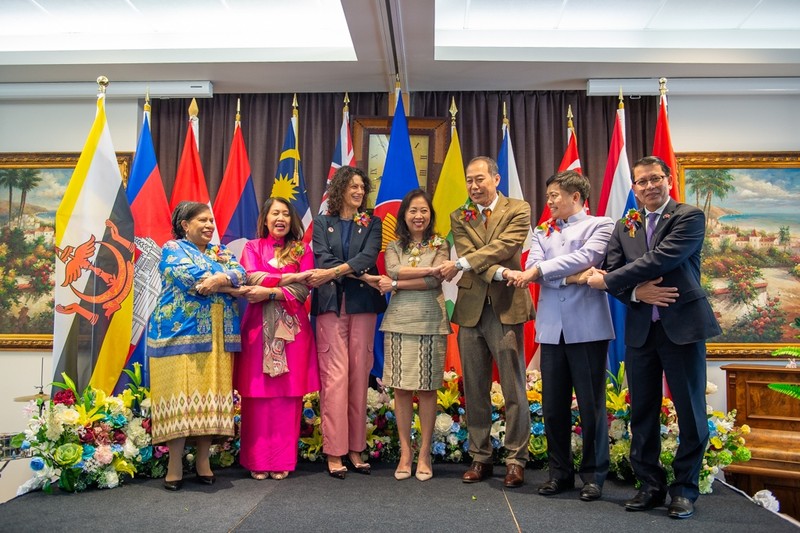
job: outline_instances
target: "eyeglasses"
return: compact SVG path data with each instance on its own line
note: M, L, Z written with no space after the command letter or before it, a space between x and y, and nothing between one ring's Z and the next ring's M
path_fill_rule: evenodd
M654 186L658 186L666 177L661 175L655 175L648 178L644 178L636 181L634 183L637 187L643 188L647 187L648 183Z

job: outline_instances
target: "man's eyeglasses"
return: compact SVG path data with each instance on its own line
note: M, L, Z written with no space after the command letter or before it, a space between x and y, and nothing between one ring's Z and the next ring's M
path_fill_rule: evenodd
M653 186L657 186L667 177L660 175L655 175L648 178L644 178L636 181L634 183L637 187L643 188L647 187L648 183L652 184Z

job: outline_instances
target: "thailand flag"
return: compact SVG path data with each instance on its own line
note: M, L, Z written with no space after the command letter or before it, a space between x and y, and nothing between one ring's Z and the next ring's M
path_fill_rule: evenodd
M621 101L617 111L601 193L598 205L598 215L607 216L615 220L623 218L629 209L636 209L636 202L631 185L631 174L625 144L625 121L623 105ZM625 351L625 328L626 306L616 298L608 296L615 334L615 339L610 342L608 357L608 369L615 377L621 363L624 359Z
M144 336L150 316L155 307L161 288L161 278L159 272L159 264L161 256L161 248L166 241L172 238L170 211L157 162L150 129L150 106L146 103L142 128L136 150L126 190L126 194L134 221L134 235L135 245L133 322L129 354L124 368L133 371L135 362L141 365L142 385L149 386L148 361ZM130 380L126 374L121 374L114 391L120 393Z
M240 257L246 241L256 238L256 228L259 211L248 158L240 122L237 120L227 165L222 181L213 206L217 228L221 237L221 242L233 252L236 257Z

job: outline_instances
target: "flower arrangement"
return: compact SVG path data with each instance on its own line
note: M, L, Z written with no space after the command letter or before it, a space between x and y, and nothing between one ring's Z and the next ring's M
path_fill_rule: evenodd
M127 391L111 398L91 387L79 395L66 375L63 388L53 400L45 403L42 415L33 414L25 432L17 436L12 446L32 451L33 478L20 488L20 493L57 484L64 490L79 491L91 486L115 488L126 476L143 475L157 478L166 474L167 448L151 445L148 391L142 385L138 366ZM438 409L431 452L437 461L461 462L469 459L467 418L462 381L454 371L444 373L444 384L437 392ZM713 480L720 470L731 463L748 461L751 457L744 441L750 427L735 425L736 412L722 413L708 408L710 438L700 475L700 493L711 493ZM606 402L609 425L610 472L619 479L630 480L634 478L630 462L630 394L623 385L624 363L616 375L608 375ZM399 459L399 447L392 389L378 390L369 388L367 400L367 452L369 459L393 462ZM527 373L526 392L531 415L531 433L528 446L531 463L543 467L547 462L546 429L542 413L541 374L534 370ZM304 396L298 456L307 461L323 461L319 392ZM670 480L675 478L672 469L679 438L676 412L670 399L662 400L661 423L662 448L660 458ZM504 462L505 404L501 386L494 382L491 389L492 423L490 434L496 463ZM239 448L240 401L235 393L235 419L238 436L212 448L211 465L221 468L235 463ZM577 404L573 397L572 414L572 450L575 464L581 461L582 440ZM415 414L411 433L413 446L418 449L420 432L419 418ZM190 467L194 460L194 451L187 447L183 462Z
M545 237L549 237L552 233L561 231L556 222L556 219L551 217L551 218L536 227L535 229L541 231L545 233Z
M470 198L461 208L461 215L462 219L466 222L470 222L478 219L478 211L476 206Z
M358 212L355 214L353 219L356 224L360 226L367 227L369 224L371 219L368 213L364 211L365 212Z
M51 400L41 402L41 413L32 414L25 431L15 436L11 443L13 447L29 451L32 456L30 465L34 476L19 488L18 495L40 488L50 493L54 485L64 491L79 492L91 487L113 488L136 475L151 477L164 477L168 461L168 450L167 446L152 446L149 390L142 385L141 365L134 363L134 370L124 370L131 381L120 395L109 396L103 391L90 386L79 393L74 382L62 372L63 382L52 383L61 389ZM240 405L238 393L234 393L234 408L237 437L228 439L225 443L211 446L211 462L213 466L229 466L234 463L238 452L238 436ZM194 459L194 450L187 446L184 457L184 464L191 465Z
M630 208L626 214L620 221L624 223L625 227L628 229L628 233L631 238L635 237L636 230L641 226L641 221L642 219L641 214L636 208Z

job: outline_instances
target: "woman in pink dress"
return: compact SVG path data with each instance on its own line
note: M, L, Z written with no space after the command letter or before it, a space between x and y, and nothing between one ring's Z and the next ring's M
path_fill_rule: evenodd
M247 242L240 260L248 275L247 288L244 296L249 301L242 320L242 352L236 362L234 382L242 398L241 416L240 465L250 470L254 479L283 479L296 468L303 395L319 389L319 376L314 336L304 304L309 291L304 283L314 266L314 255L308 246L302 242L303 230L302 222L293 206L283 198L268 198L258 217L257 239Z

